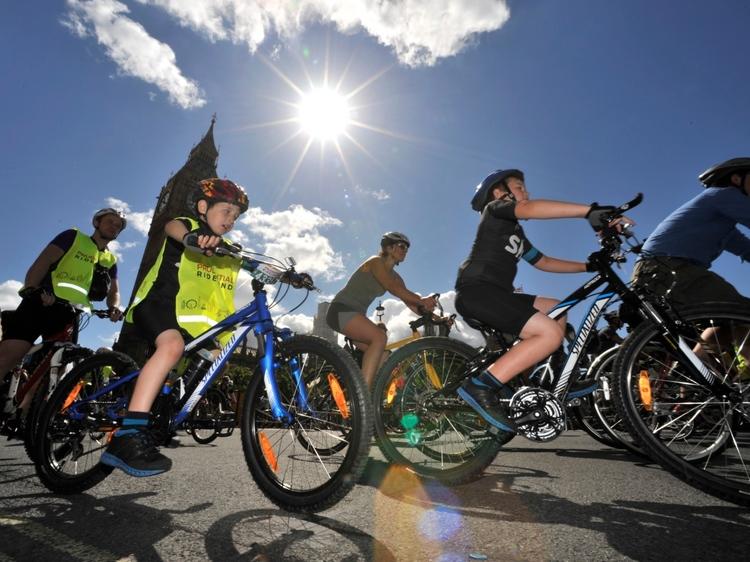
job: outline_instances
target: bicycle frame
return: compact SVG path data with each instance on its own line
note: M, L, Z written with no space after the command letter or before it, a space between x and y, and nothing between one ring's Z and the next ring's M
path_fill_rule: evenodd
M278 421L288 424L293 420L292 416L282 403L278 386L275 376L275 365L274 360L276 337L285 340L293 335L290 329L278 329L274 326L267 303L267 296L260 283L253 280L254 298L250 303L202 333L186 345L183 356L187 356L220 333L234 328L233 332L214 360L191 393L181 398L177 403L177 413L172 415L169 426L173 431L187 418L211 385L228 360L232 353L252 329L255 333L258 343L259 363L263 374L266 391L274 418ZM87 401L95 400L114 389L133 380L140 374L140 370L129 374L95 392L85 401L74 403L69 412L71 417L81 417L85 415L78 409ZM295 399L299 408L303 411L310 411L306 386L302 381L302 372L295 358L289 362L296 385ZM125 405L119 403L110 409L110 414L113 419L117 419L116 412ZM162 395L169 395L174 389L166 382L161 391Z

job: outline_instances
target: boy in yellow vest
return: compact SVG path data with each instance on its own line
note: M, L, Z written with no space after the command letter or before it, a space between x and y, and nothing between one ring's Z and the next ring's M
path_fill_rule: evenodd
M148 428L149 412L169 372L181 358L185 345L184 333L187 337L195 337L234 312L233 295L240 263L233 258L213 255L212 250L221 244L223 235L230 231L238 217L248 209L248 199L244 190L230 180L214 178L201 181L196 188L195 209L198 219L183 216L172 220L164 227L167 237L153 266L141 283L125 320L133 323L146 339L154 343L155 351L142 368L121 427L116 432L101 459L101 463L121 469L129 475L143 477L163 473L171 468L171 460L159 452L154 438ZM197 242L204 253L185 249L187 235L197 235Z
M92 221L95 231L90 237L75 229L69 229L56 236L38 256L26 274L24 286L19 292L22 300L16 311L11 314L4 326L3 339L0 343L0 381L24 356L38 337L46 338L59 332L76 318L73 306L84 309L90 309L90 300L99 300L106 295L90 296L96 269L103 269L110 280L106 301L112 321L120 320L122 313L119 308L120 297L117 276L116 258L107 248L108 243L115 240L128 224L121 212L112 208L106 208L95 212Z

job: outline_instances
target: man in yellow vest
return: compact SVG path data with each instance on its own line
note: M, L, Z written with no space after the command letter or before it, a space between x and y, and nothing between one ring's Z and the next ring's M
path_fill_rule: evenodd
M106 301L112 322L117 321L123 316L119 307L120 299L115 256L107 248L108 243L116 239L126 226L126 220L122 213L112 208L105 208L96 212L93 217L94 234L88 236L76 229L66 230L53 239L39 255L29 269L25 277L24 286L18 293L22 298L21 303L4 324L3 338L0 342L0 381L24 356L38 337L46 338L60 332L76 318L75 308L90 309L90 299L101 300L105 295L89 295L92 289L101 293L101 287L92 287L93 279L105 277L109 279L109 287L106 293Z
M126 322L132 322L145 338L154 344L155 350L140 372L121 428L116 431L101 459L102 463L122 470L132 476L144 477L163 473L171 468L171 460L160 453L155 439L148 427L150 410L169 372L182 357L186 339L197 336L234 312L233 295L241 262L230 257L214 255L212 251L223 242L222 236L232 229L238 217L248 209L248 199L244 190L230 180L214 178L198 182L193 199L196 217L177 217L165 225L166 239L154 264L141 283L126 316ZM203 253L187 249L196 245L203 249Z

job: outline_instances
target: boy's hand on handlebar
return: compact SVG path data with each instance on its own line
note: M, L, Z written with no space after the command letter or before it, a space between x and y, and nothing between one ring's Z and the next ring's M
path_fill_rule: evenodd
M187 233L183 238L183 243L185 247L201 251L206 255L210 257L214 254L214 250L222 244L222 238L218 236L204 235L199 235L195 233Z
M40 299L43 306L50 306L54 304L56 300L55 294L42 290L40 293Z

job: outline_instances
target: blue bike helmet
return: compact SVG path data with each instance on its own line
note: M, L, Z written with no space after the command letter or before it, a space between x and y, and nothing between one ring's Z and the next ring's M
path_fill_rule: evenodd
M473 210L481 213L486 205L490 200L493 188L505 180L510 177L516 177L524 182L524 174L521 170L515 169L507 169L505 170L496 170L487 176L477 187L474 195L471 201L471 206Z

